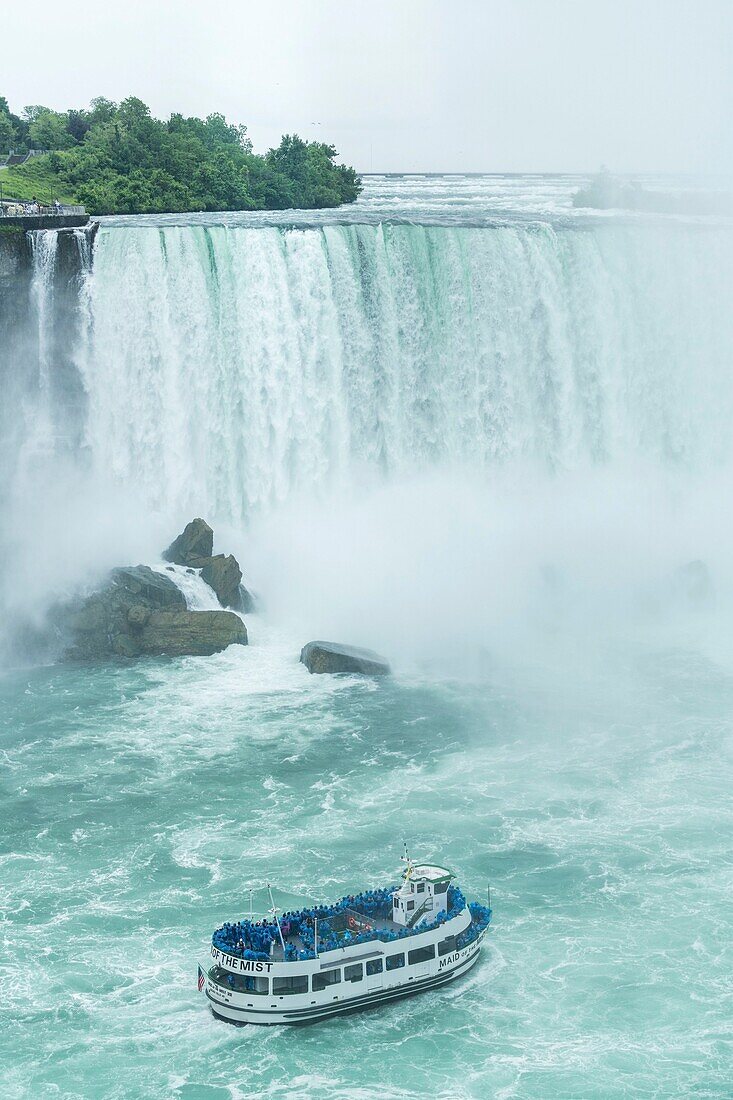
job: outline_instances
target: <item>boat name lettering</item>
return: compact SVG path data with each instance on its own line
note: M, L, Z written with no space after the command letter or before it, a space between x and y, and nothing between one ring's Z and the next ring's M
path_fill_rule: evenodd
M211 952L212 958L217 962L231 970L237 970L242 972L269 973L272 963L266 961L241 959L222 952L212 945Z
M458 962L460 960L465 956L472 954L474 949L478 946L478 940L468 947L445 956L439 961L439 970Z

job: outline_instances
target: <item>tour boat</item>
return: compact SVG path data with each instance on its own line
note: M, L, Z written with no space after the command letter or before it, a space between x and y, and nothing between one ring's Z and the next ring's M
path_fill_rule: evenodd
M491 918L491 908L475 902L467 903L450 870L429 863L415 863L405 854L401 884L345 896L335 904L312 906L278 915L268 886L271 907L265 919L226 923L213 934L209 968L199 967L199 990L204 989L215 1017L238 1024L285 1024L307 1022L387 1002L405 995L433 989L464 974L475 964Z

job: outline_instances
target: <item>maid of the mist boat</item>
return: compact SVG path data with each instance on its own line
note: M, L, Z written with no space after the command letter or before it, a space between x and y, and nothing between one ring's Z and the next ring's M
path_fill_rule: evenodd
M204 989L215 1016L233 1023L278 1024L305 1022L386 1002L402 996L434 988L467 972L474 965L491 918L491 908L475 902L468 904L448 869L435 865L414 863L405 852L401 885L346 896L333 905L317 905L278 916L268 885L271 907L268 920L226 923L213 934L209 970L199 967L199 990Z

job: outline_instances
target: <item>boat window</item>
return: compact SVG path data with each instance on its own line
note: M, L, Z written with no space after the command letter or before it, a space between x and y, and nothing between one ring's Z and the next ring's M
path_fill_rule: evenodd
M398 908L400 904L400 903L399 899L395 896L393 899L393 904L394 908Z
M305 974L285 977L273 977L273 995L290 995L308 992L308 976Z
M381 974L383 970L383 961L381 958L367 961L366 966L366 972L367 976L371 976Z
M341 982L341 973L340 969L335 969L313 975L312 984L312 992L321 991L331 986Z
M419 894L425 891L425 882L417 883L416 890Z
M455 934L447 937L438 943L438 955L441 957L447 954L453 953L456 949L456 939Z
M404 953L398 953L386 957L386 970L389 971L403 967L405 964L405 957Z
M243 974L234 974L218 966L213 966L209 972L209 977L216 983L235 992L245 992L249 994L264 995L269 994L269 978Z
M435 958L435 946L433 944L412 950L408 954L408 960L409 964L413 964L427 961Z
M349 965L344 967L344 980L346 981L355 982L363 980L363 965L360 963Z
M437 883L434 888L434 894L442 894L447 892L448 885L447 881L442 883Z
M407 910L414 910L415 906L415 904L414 900L412 901L408 901L407 904Z

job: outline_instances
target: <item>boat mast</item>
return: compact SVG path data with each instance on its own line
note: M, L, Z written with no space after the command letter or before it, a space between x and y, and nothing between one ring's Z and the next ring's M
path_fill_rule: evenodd
M268 882L267 889L269 894L271 905L270 911L274 918L277 928L283 952L284 955L285 951L285 942L283 936L274 901L270 884Z
M401 861L405 863L406 867L404 874L404 879L406 883L409 880L412 874L414 865L413 862L409 856L407 842L404 840L404 855L400 857Z

